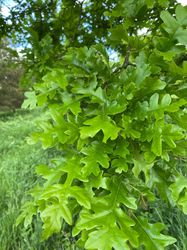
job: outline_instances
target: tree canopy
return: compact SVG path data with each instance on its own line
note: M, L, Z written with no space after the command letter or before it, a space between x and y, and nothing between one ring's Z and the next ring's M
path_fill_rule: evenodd
M23 211L17 221L18 225L23 220L26 227L31 223L33 215L39 214L43 223L43 238L46 239L54 233L60 232L63 221L67 224L82 248L87 249L109 250L144 249L162 250L175 243L175 239L168 235L163 223L150 220L149 205L157 199L171 206L176 206L187 215L187 180L185 167L187 151L186 131L187 75L187 7L183 7L175 1L162 0L154 1L147 0L99 1L86 0L82 1L67 0L61 1L36 1L16 1L17 5L11 11L11 21L10 34L14 34L25 48L26 62L26 83L33 87L32 91L26 93L26 98L23 107L32 109L39 105L47 112L40 122L40 130L33 133L29 143L41 141L44 148L54 147L62 153L48 165L37 166L37 174L43 177L43 183L30 191L32 199L23 206Z

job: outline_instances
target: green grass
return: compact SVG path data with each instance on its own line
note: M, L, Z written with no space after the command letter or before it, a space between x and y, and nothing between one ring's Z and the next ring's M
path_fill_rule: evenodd
M36 184L37 178L35 174L35 165L43 163L47 163L49 158L54 157L54 151L50 150L44 151L40 144L30 146L26 142L26 138L35 128L35 120L39 119L40 113L35 112L33 113L4 116L0 121L0 201L0 250L43 250L74 249L74 245L71 241L71 237L66 236L62 233L51 238L45 242L40 242L41 234L41 223L39 219L34 221L32 227L24 230L23 226L15 227L15 222L20 212L20 208L25 199L28 190Z
M173 207L170 205L165 203L160 200L157 200L150 204L149 211L147 212L147 216L149 219L149 221L153 223L158 222L164 223L166 226L164 233L173 237L176 238L177 242L171 246L170 246L166 249L171 250L187 250L187 216L182 213L177 207Z

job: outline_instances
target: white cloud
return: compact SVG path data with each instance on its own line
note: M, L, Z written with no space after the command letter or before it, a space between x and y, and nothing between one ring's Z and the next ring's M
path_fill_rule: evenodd
M1 12L6 18L9 14L9 8L13 7L15 4L16 3L12 0L8 0L6 1L5 2L6 6L3 6L1 10ZM187 0L177 0L177 2L182 4L183 6L187 5ZM86 1L84 0L79 0L79 3L83 3Z
M9 14L9 8L5 6L4 6L1 8L1 12L3 16L7 17Z
M182 4L183 6L187 5L187 0L178 0L177 2Z
M17 4L12 0L6 0L3 5L1 9L2 16L3 14L6 18L8 16L10 12L10 8L11 8Z

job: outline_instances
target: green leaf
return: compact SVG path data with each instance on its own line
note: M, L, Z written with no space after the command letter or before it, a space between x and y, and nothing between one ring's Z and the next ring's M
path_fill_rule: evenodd
M120 96L119 98L115 98L117 99L110 102L108 100L105 108L105 112L109 115L113 115L124 112L126 110L127 104L126 100L124 96Z
M187 191L186 191L184 196L179 199L178 204L181 208L182 206L182 209L183 213L187 215Z
M40 165L36 167L36 172L37 174L42 176L43 178L47 180L47 182L45 182L45 186L51 185L52 184L56 182L58 182L62 175L62 170L60 166L60 168L56 168L50 169L48 166L44 165Z
M158 223L152 224L148 223L148 220L142 217L137 217L139 218L135 218L136 224L136 230L138 231L140 244L144 245L146 248L147 249L158 250L162 250L169 245L170 245L176 242L176 240L172 237L161 234L160 231L162 231L164 229L164 225L160 223Z
M180 140L180 139L184 138L183 130L179 129L178 126L173 125L169 124L168 124L166 125L165 125L162 131L163 138L163 142L164 140L170 148L176 148L176 141Z
M67 92L63 92L61 95L62 101L63 101L63 105L61 105L61 111L62 109L63 113L66 113L69 109L74 115L78 115L81 111L80 105L80 101L75 99L75 97L74 97L68 93Z
M151 0L147 0L145 1L148 7L148 8L152 8L154 6L154 2Z
M180 27L179 27L176 32L175 31L174 38L175 38L179 41L178 42L184 45L187 45L187 30Z
M107 186L111 193L111 206L114 207L121 203L122 204L131 209L137 209L136 200L137 199L130 195L129 196L125 181L122 180L122 177L124 176L114 176L110 181Z
M89 176L92 173L97 176L100 172L100 168L99 165L100 165L104 168L108 168L109 166L109 161L110 159L108 155L107 154L110 150L107 148L105 144L94 141L91 146L83 148L81 151L87 157L82 158L81 162L85 165L84 166L82 170L82 172L85 176Z
M129 144L126 140L122 139L123 140L118 140L117 145L116 143L115 150L114 149L113 153L115 156L119 156L125 159L126 159L127 155L131 154L130 153L129 148L128 150Z
M37 213L37 209L36 205L32 202L27 202L23 205L22 210L22 212L21 213L16 220L16 226L17 226L24 221L24 227L27 228L30 224L31 226L33 216Z
M114 28L110 29L111 34L110 39L114 45L116 44L123 43L127 42L128 38L128 35L126 30L124 26L122 25L118 25Z
M116 168L115 172L118 173L127 172L128 170L128 165L124 159L122 158L118 159L114 159L112 162L112 166Z
M110 229L108 231L109 235L111 231L110 228L116 228L116 221L118 221L120 228L118 227L117 233L120 238L119 240L125 243L128 239L130 241L133 246L137 247L138 245L138 236L135 230L133 230L133 226L135 225L134 221L127 216L121 209L116 209L112 211L103 204L102 210L103 208L103 210L93 214L88 211L82 211L80 215L79 219L73 231L74 236L78 234L81 230L86 229L89 233L90 230L94 232L94 234L90 233L89 234L89 237L86 243L85 247L89 248L93 242L95 242L94 238L96 233L105 230L106 228ZM102 246L101 244L101 249L105 249L106 243L101 241ZM110 246L106 246L112 248L111 244L113 244L114 243L110 242ZM117 246L119 245L114 245L113 247Z
M88 181L86 177L82 175L81 171L82 169L80 161L80 158L76 156L72 157L74 158L67 159L69 160L62 166L62 171L66 173L67 173L67 177L65 183L64 183L66 187L72 186L71 185L74 179L77 179L81 181L86 182Z
M169 106L171 102L171 96L169 94L165 94L162 99L161 102L161 106Z
M122 135L124 138L129 137L136 138L134 139L140 138L141 134L137 129L136 130L134 125L133 127L132 117L126 115L122 115L122 128L123 126L124 130L122 130Z
M53 86L56 85L62 88L63 89L65 89L68 84L68 82L66 78L65 74L63 70L59 68L55 68L57 69L54 69L43 77L42 79L45 83L46 84Z
M144 155L142 154L138 155L135 155L133 161L134 165L133 170L134 176L138 178L139 174L142 172L144 173L146 178L146 182L148 182L150 175L150 169L153 167L154 163L147 163L145 159L144 160Z
M164 109L170 105L171 101L171 96L169 94L165 94L162 98L160 104L159 103L159 95L160 94L157 93L153 94L150 98L150 104L149 111L154 111Z
M174 33L178 27L178 24L175 18L167 11L162 11L160 16L164 23L163 27L164 27L165 30L170 34Z
M169 189L171 190L171 195L174 201L180 206L181 206L184 213L187 214L187 178L183 176L178 176L175 180L175 182L174 183L170 185ZM184 194L183 192L184 190Z
M154 79L152 85L150 86L149 84L149 88L152 88L150 89L154 91L157 90L163 90L166 86L166 82L163 81L159 79L155 80L154 82Z
M157 109L158 105L159 95L160 94L156 93L152 95L150 99L150 109L153 110Z
M72 186L69 191L69 192L68 196L69 195L75 198L80 205L88 209L92 208L91 207L90 202L90 195L88 191L83 188L76 186Z
M62 219L64 219L67 223L71 225L72 223L72 217L71 213L69 209L66 205L62 203L63 204L58 203L54 203L54 204L47 206L41 213L41 218L44 224L43 225L43 238L46 239L54 233L56 233L60 232L62 224Z
M158 2L160 5L161 6L165 8L168 7L169 3L168 0L158 0Z
M137 58L136 56L135 62L136 60L136 65L137 67L135 71L135 84L136 82L138 86L148 77L149 77L151 73L150 69L150 65L146 63L145 55L142 51Z
M107 50L103 44L98 44L94 45L94 48L98 51L99 51L101 55L102 55L104 60L106 63L107 65L109 62L109 56Z
M55 184L44 187L43 190L41 188L36 190L35 191L35 189L31 191L31 193L33 196L36 195L36 191L37 191L38 195L37 193L38 198L39 198L46 201L50 200L50 198L58 198L56 199L61 200L63 198L67 198L67 191L63 184L58 184L60 183L56 184Z
M181 109L179 108L183 106L186 104L187 104L187 100L185 100L181 98L182 99L180 99L177 101L171 103L166 109L166 111L174 113L175 112Z
M172 198L175 200L173 201L177 201L179 198L180 193L184 190L183 189L187 188L187 178L183 176L180 176L176 178L174 183L169 186L171 187L169 187L172 192Z
M115 218L111 210L109 209L104 210L103 208L103 211L96 213L93 214L86 210L82 210L82 212L81 212L78 220L74 229L73 230L73 236L75 236L81 231L86 229L87 230L93 229L98 227L102 227L105 225L107 226L114 223L115 219ZM104 206L103 207L104 209Z
M176 10L175 10L177 22L181 25L185 25L186 27L187 23L187 8L180 5L177 5Z
M79 85L78 85L73 88L73 92L77 93L75 94L80 94L85 96L89 96L93 98L95 101L95 99L102 103L107 101L106 100L104 94L104 92L101 87L99 87L97 88L98 83L96 75L94 74L93 76L88 79L88 86L86 85L85 87L85 83L81 81Z
M158 128L155 128L153 137L152 141L151 150L155 155L160 156L162 155L162 141L163 141L161 132L161 128L157 127Z
M183 106L186 102L185 100L181 99L178 101L172 102L172 99L170 94L165 94L160 98L158 93L154 93L150 98L149 105L148 107L147 102L145 102L142 104L140 104L142 111L146 114L143 116L147 115L147 112L151 112L155 117L158 120L162 119L164 116L164 115L166 112L171 113L175 112L179 110L181 106Z
M120 128L116 126L115 122L108 116L105 116L99 115L91 119L85 121L84 124L87 125L80 128L80 131L81 139L85 139L89 137L93 138L100 130L102 130L104 135L103 140L104 144L110 138L112 139L110 140L115 140L118 136L118 134L120 130Z
M108 250L113 250L111 249L120 250L130 250L127 243L128 238L116 225L108 228L100 229L99 229L96 231L90 233L87 242L86 240L85 248L88 249Z
M121 209L116 209L115 212L115 214L117 218L119 224L122 231L125 233L126 237L128 237L128 241L130 242L133 247L137 248L139 245L138 235L136 231L134 230L135 222Z
M23 102L22 107L22 108L27 109L27 108L32 109L36 108L37 100L36 94L33 90L33 92L25 92L25 95L27 99Z

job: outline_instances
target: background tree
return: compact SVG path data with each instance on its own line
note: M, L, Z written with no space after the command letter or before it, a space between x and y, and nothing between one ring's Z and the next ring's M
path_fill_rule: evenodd
M23 101L23 92L19 87L19 81L21 76L23 72L23 70L21 66L19 57L16 51L10 48L9 44L8 43L8 39L3 38L0 43L0 110L3 111L8 111L12 109L19 108L20 108Z
M9 35L15 37L18 44L24 47L25 57L25 79L24 84L28 85L45 75L49 68L58 66L61 62L64 55L69 47L74 47L89 46L94 44L101 43L109 49L116 51L120 56L124 58L132 43L134 47L134 37L130 43L117 43L112 35L113 42L109 39L111 30L114 34L119 28L123 33L123 23L126 22L126 32L128 35L132 33L135 34L143 28L150 29L151 25L151 33L156 32L161 21L160 16L160 12L166 8L172 13L176 4L176 0L152 2L150 1L139 1L135 2L130 0L120 4L116 1L107 0L103 1L71 1L53 0L43 1L39 0L25 1L15 1L16 4L11 10L10 16L5 21ZM111 13L115 8L115 15L104 15Z

